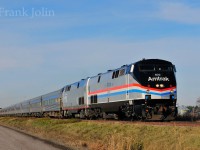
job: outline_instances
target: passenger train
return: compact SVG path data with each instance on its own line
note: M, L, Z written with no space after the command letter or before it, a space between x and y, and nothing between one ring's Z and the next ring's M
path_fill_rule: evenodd
M55 117L66 118L77 117L83 119L109 118L122 119L159 120L172 120L176 117L177 113L176 100L177 102L177 89L175 73L176 73L176 68L171 62L159 59L144 59L128 65L124 65L116 69L107 71L107 72L98 74L98 75L86 78L72 84L68 84L62 88L56 91L36 97L2 109L0 109L0 116L20 116Z

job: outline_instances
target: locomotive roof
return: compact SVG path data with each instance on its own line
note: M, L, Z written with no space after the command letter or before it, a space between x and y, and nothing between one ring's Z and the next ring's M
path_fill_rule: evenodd
M144 59L142 60L141 60L135 63L136 64L167 64L172 65L172 63L168 61L160 59Z
M172 65L172 63L166 60L158 59L143 59L134 63L132 63L128 65L124 65L120 67L115 69L109 70L106 72L100 73L96 75L89 77L88 77L85 79L83 79L71 84L67 84L67 85L63 87L65 87L75 84L82 83L80 82L85 82L88 80L86 79L93 78L94 78L98 76L101 76L108 73L124 68L129 67L132 65L145 64L165 64Z

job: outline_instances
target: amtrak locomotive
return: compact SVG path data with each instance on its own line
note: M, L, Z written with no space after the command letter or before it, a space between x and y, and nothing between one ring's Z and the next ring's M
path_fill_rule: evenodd
M119 68L102 73L95 76L86 78L72 84L69 84L58 90L11 106L0 110L0 116L7 116L13 115L18 116L36 116L43 117L41 116L60 117L65 118L74 117L90 119L101 118L135 119L150 120L172 120L176 117L177 111L176 105L177 97L177 89L175 73L176 71L175 66L169 61L157 59L145 59L128 65L124 65Z

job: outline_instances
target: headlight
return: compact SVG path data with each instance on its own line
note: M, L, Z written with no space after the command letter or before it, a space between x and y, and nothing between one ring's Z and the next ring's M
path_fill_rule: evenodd
M165 87L164 84L160 84L160 87L163 88Z
M156 84L157 89L159 86L159 84Z

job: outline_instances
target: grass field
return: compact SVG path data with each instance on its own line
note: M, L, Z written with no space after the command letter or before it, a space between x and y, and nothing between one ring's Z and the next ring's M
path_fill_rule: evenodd
M36 136L51 140L52 141L75 147L82 147L87 149L96 150L160 150L200 150L200 127L188 127L166 126L157 126L137 124L125 124L117 122L104 122L100 123L94 122L88 122L75 119L63 120L59 119L39 118L18 118L2 117L0 120L0 124L6 126L13 127L24 131Z

